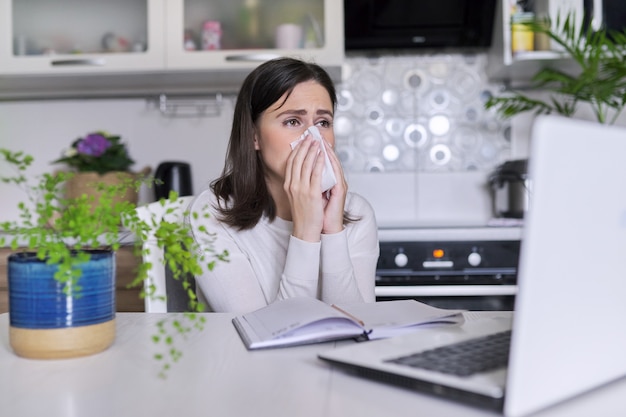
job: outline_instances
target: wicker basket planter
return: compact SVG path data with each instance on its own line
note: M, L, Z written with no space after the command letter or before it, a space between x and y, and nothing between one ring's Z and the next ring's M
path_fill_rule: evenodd
M95 172L79 172L73 177L66 182L65 189L65 194L66 198L77 198L84 194L90 196L94 196L94 201L96 205L100 198L101 193L96 188L96 184L101 183L108 186L113 185L120 185L126 182L137 180L139 174L128 172L114 172L105 173L101 175ZM116 198L120 201L127 201L136 204L138 200L138 194L135 188L131 187L126 187L125 194Z

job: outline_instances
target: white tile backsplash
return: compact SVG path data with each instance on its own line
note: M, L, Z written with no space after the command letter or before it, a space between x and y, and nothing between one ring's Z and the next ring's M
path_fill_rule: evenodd
M510 157L511 143L509 123L499 121L494 112L485 110L484 103L500 87L487 82L485 71L486 55L437 54L433 55L404 55L379 57L353 56L345 60L343 81L339 87L339 102L336 120L337 148L346 170L353 172L449 172L489 170Z
M484 102L501 87L487 82L485 73L486 55L437 54L433 55L404 55L379 57L355 56L348 58L344 66L344 80L339 87L339 104L335 119L336 147L345 169L351 189L367 197L375 209L381 227L465 225L484 225L491 216L491 199L487 185L488 172L511 156L512 145L510 123L499 120L493 111L484 110Z

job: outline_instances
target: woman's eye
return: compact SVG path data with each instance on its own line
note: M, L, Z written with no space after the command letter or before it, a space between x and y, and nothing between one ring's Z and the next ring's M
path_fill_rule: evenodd
M299 125L299 121L295 119L289 119L285 121L284 124L288 126L294 127Z
M327 128L331 127L331 122L327 120L323 120L318 122L317 121L317 125L321 126L322 127Z

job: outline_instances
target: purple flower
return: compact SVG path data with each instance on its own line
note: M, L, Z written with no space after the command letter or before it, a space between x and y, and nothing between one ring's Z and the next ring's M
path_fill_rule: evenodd
M111 145L110 141L107 138L100 134L94 133L96 134L89 134L82 140L77 144L77 150L79 154L82 154L97 157L101 156Z

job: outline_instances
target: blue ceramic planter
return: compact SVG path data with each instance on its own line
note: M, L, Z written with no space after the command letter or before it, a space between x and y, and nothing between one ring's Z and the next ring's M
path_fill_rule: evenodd
M107 347L112 343L114 335L115 301L115 254L111 251L92 251L90 261L81 266L82 275L78 282L81 288L79 294L64 294L64 285L54 280L53 276L57 269L57 265L48 265L43 261L38 260L34 253L17 253L10 256L8 262L9 304L12 345L18 355L30 357L41 357L39 351L43 349L58 351L53 354L46 354L42 357L69 357L93 353ZM26 353L22 353L21 342L25 340L30 343ZM44 334L46 338L35 343L30 340ZM104 340L98 340L99 336L104 336Z

